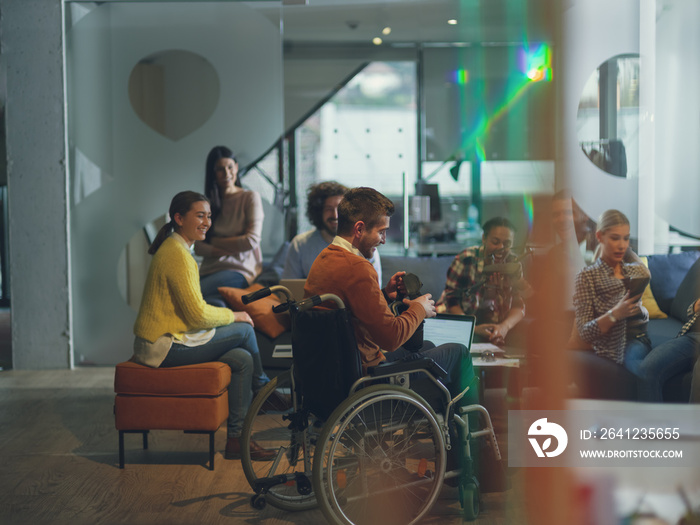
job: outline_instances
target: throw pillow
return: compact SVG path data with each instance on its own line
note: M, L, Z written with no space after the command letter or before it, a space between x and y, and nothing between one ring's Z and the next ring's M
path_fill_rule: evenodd
M261 284L254 284L245 289L241 289L228 287L219 287L218 291L234 311L244 311L248 313L253 320L256 329L263 333L272 339L276 338L284 332L290 330L291 323L288 313L276 314L272 312L272 307L282 303L274 294L251 303L244 305L242 301L243 296L263 288Z
M657 254L648 256L648 263L652 278L650 283L654 298L662 311L670 315L671 305L678 291L680 285L690 268L700 256L700 251L685 252L669 254Z
M651 284L649 284L644 291L642 298L642 304L647 310L651 319L664 319L668 317L659 307L652 293ZM647 257L640 257L643 263L648 269L648 262Z
M684 323L688 320L687 311L690 304L697 300L700 296L700 258L691 266L681 283L671 305L671 310L670 315Z

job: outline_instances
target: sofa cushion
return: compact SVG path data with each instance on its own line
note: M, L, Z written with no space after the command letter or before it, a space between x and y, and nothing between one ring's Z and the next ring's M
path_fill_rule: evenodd
M648 256L648 265L652 276L651 283L652 292L661 310L670 315L671 306L680 285L690 268L700 256L700 251L691 251L672 254L657 254Z
M284 267L286 258L290 243L289 241L285 241L280 247L277 252L269 263L264 263L263 270L255 279L255 283L258 283L264 286L270 286L278 284L280 280Z
M273 339L290 329L290 319L288 313L276 314L272 311L272 307L282 303L275 295L271 295L248 304L244 305L242 301L243 296L263 288L262 284L254 284L245 289L241 289L228 287L219 287L218 291L234 311L244 311L248 313L253 320L255 328Z
M116 365L114 387L115 393L142 396L218 396L227 389L231 379L231 368L224 363L216 361L183 366L154 368L131 362L124 362Z
M664 319L668 317L659 307L657 302L653 295L651 288L651 282L645 289L642 296L642 304L647 310L649 314L650 319ZM648 269L648 262L647 257L640 257L643 263Z
M625 400L637 400L636 377L623 366L589 351L569 350L569 356L573 369L575 383L578 391L576 397L587 399Z
M698 259L689 270L685 276L679 287L675 297L671 305L671 315L684 323L689 319L687 312L688 307L700 297L700 259Z

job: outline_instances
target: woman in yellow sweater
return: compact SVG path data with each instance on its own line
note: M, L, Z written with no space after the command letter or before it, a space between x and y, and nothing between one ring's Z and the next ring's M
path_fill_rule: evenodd
M229 412L227 428L228 437L225 454L226 459L240 458L240 438L243 421L250 403L253 390L258 390L269 380L263 371L251 319L247 313L209 305L204 301L199 284L198 267L190 251L194 241L204 239L211 224L211 213L208 199L199 193L187 191L178 194L172 199L169 211L170 220L159 232L148 252L153 255L138 316L134 328L135 337L133 361L152 367L172 367L219 360L231 366L232 376L228 392ZM275 454L251 442L251 457L255 460L272 460Z

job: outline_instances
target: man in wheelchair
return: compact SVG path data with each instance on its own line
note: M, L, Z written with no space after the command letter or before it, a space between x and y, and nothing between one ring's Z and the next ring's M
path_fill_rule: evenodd
M476 459L476 438L487 437L498 460L500 455L488 412L478 404L478 390L468 349L462 344L424 345L413 355L406 344L426 318L437 315L430 293L416 298L404 271L393 275L384 291L380 289L376 272L368 260L378 245L383 244L394 208L390 200L371 188L350 189L338 208L338 232L332 243L319 254L311 268L305 285L305 301L280 304L292 312L293 371L274 378L251 406L244 425L243 469L255 493L250 500L253 507L262 508L267 502L289 511L320 507L329 523L348 525L383 523L387 525L411 525L419 521L437 500L444 481L458 487L465 520L478 517L480 502ZM294 402L291 411L263 411L266 398L278 388L290 390ZM246 441L255 440L276 453L271 463L255 461L246 454ZM412 299L404 299L402 308L390 308L389 303L410 292ZM274 292L276 286L250 295ZM485 426L478 428L480 415Z
M436 316L436 310L430 293L411 300L407 298L403 300L406 307L397 317L392 312L388 304L396 299L397 293L406 291L402 282L405 272L399 272L392 276L384 290L380 289L376 272L369 261L378 246L385 243L386 235L394 209L393 203L386 197L372 188L361 187L349 190L338 208L338 232L330 245L319 254L311 268L305 286L305 297L327 293L334 294L341 298L350 313L364 371L385 361L395 361L410 358L411 353L403 346L419 327L424 319ZM460 344L445 344L438 347L426 343L420 352L423 356L431 358L447 372L444 382L453 396L459 394L473 376L471 358L467 348Z

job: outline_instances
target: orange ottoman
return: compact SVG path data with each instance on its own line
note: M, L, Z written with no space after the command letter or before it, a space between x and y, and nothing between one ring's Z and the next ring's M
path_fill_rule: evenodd
M114 389L116 393L114 409L116 428L119 432L119 466L124 469L124 433L143 433L143 449L148 449L148 430L182 430L186 432L209 434L210 470L214 469L214 434L228 417L228 401L227 392L231 377L230 366L220 362L211 362L171 368L153 368L130 362L126 362L116 365Z

